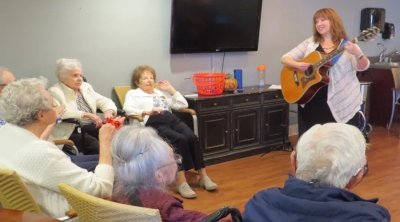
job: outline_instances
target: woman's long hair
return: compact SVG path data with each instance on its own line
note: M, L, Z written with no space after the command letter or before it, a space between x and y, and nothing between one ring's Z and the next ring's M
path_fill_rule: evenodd
M331 24L331 29L332 41L336 44L334 45L338 45L342 39L346 39L348 38L343 24L342 20L336 10L331 8L322 8L315 12L314 16L313 17L313 33L314 41L316 42L320 42L324 39L323 38L318 32L316 29L316 19L321 17L325 18L329 20Z

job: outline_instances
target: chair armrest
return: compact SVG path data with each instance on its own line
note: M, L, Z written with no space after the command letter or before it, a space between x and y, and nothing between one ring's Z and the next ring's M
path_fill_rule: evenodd
M55 139L54 138L53 143L58 146L59 145L65 145L63 146L62 147L62 151L69 155L78 155L80 154L78 149L75 145L75 144L72 140L66 139Z
M143 122L144 120L143 116L139 115L127 115L129 116L125 116L129 119L136 120L140 122Z
M53 143L56 145L68 145L73 146L75 145L73 141L68 139L56 139L52 141L54 142Z
M174 112L181 112L188 113L192 115L196 115L196 111L192 109L188 108L183 108L185 109L174 110Z
M78 119L74 118L69 118L65 119L62 119L62 122L67 123L71 123L75 124L80 125L80 121Z

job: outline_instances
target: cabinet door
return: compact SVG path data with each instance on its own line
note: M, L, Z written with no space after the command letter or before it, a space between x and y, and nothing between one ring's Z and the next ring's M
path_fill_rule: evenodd
M284 143L287 141L288 133L288 104L283 104L279 105L272 105L263 107L262 134L262 142L270 144L271 143L281 142Z
M230 145L230 112L225 112L223 113L218 113L203 115L199 116L198 122L199 124L199 135L201 147L202 147L204 156L207 156L213 154L229 151Z
M239 149L243 147L247 147L253 145L258 145L260 142L260 111L259 107L255 108L252 108L244 110L239 110L233 111L232 117L233 119L233 127L232 131L233 135L233 149Z

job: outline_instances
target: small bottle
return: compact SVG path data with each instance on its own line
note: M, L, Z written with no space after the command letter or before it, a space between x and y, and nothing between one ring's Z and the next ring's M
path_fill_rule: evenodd
M260 64L262 65L257 66L258 75L259 85L260 88L265 86L265 76L266 66L264 64Z

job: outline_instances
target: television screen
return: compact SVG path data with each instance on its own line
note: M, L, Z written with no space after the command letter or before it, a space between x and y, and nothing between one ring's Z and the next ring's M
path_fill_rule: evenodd
M171 31L170 42L170 53L216 52L235 51L258 51L259 29L261 16L262 0L172 0L172 7Z

